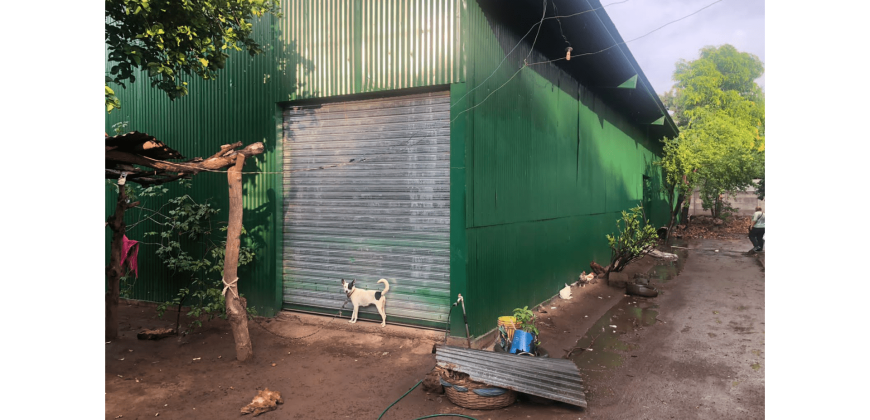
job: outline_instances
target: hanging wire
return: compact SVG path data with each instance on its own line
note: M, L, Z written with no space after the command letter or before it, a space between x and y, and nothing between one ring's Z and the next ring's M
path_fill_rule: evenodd
M527 60L534 50L534 47L540 33L541 27L542 29L544 19L546 15L547 7L547 0L543 0L543 8L541 20L537 23L538 29L535 37L532 44L529 49L529 52L524 60Z
M489 93L483 100L476 104L458 113L451 121L451 123L457 119L463 114L470 111L486 102L489 98L499 90L509 83L513 78L523 70L529 66L525 64L519 68L516 72L514 72L512 76L500 86L496 89Z
M531 27L528 31L505 57L491 74L482 82L467 92L458 100L451 107L456 105L469 94L478 88L491 78L506 60L536 26L538 26L538 32L527 57L530 55L536 42L543 21L550 19L568 18L601 9L608 6L628 2L624 0L619 2L610 3L604 6L568 15L548 17L542 16L541 20ZM384 153L376 155L367 156L344 163L286 171L242 171L241 174L284 174L327 169L346 166L367 161L395 153ZM564 56L556 59L532 63L525 63L506 81L496 89L491 92L480 102L460 112L452 119L433 120L432 122L450 121L451 123L457 119L463 114L483 104L494 94L505 86L519 74L524 69L531 66L551 63L567 59ZM579 57L597 54L607 51L620 45L629 43L645 37L669 25L685 19L725 0L718 0L692 13L664 24L642 35L629 40L617 43L601 50L574 55L574 57ZM180 163L171 163L172 165L189 168L193 171L200 172L212 172L222 173L226 171L201 168ZM164 162L159 160L143 156L141 157L157 162ZM546 0L544 0L544 16L546 13ZM416 135L406 139L409 141L417 137ZM419 141L404 146L411 147ZM566 42L571 43L565 38Z
M579 57L597 54L607 51L620 45L635 41L651 34L673 23L680 21L700 12L705 9L725 0L718 0L690 14L669 22L645 34L627 41L620 42L613 45L597 51L573 55L571 57ZM551 63L563 60L567 60L565 56L555 59L532 63L526 63L505 82L498 88L491 92L487 96L484 100L479 103L460 112L451 122L456 120L460 115L475 108L483 103L496 92L501 89L516 76L519 72L527 67L538 65ZM593 9L582 12L580 12L570 15L561 17L569 17L592 11L598 9ZM634 69L636 73L638 69Z
M558 8L557 8L555 0L554 0L552 4L553 4L554 12L556 16L556 19L559 25L559 28L561 35L565 41L569 48L571 48L571 44L570 42L565 35L562 27L561 20L558 15L559 15Z
M451 108L459 103L467 96L485 83L494 75L507 59L519 46L522 42L540 22L531 26L527 32L507 54L489 76L487 76L484 80L468 91L455 102L451 107ZM547 17L542 20L547 20L557 18L566 18L580 15L602 9L609 6L628 2L629 0L624 0L616 2L610 3L601 7L563 16Z

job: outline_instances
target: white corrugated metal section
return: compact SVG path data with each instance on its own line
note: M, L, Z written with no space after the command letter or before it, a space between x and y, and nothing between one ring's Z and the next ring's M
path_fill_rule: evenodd
M381 290L378 279L385 278L391 283L386 305L387 321L392 317L406 318L407 322L445 323L449 307L449 143L449 91L370 100L291 107L284 110L284 302L294 308L334 313L346 301L340 285L340 279L356 279L359 288ZM362 162L336 167L327 167L353 160ZM378 314L373 305L359 311ZM323 169L295 172L289 171L327 166Z

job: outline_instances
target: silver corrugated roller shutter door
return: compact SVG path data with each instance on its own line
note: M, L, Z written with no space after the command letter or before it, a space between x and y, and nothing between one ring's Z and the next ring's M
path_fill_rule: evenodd
M387 321L392 317L405 318L407 322L446 323L449 306L449 143L449 91L379 99L286 108L284 112L284 302L334 314L345 301L339 279L356 279L359 287L370 290L382 290L377 279L384 278L391 283L386 305ZM337 167L290 173L294 170L341 164L364 158L363 162ZM374 305L359 311L377 314Z

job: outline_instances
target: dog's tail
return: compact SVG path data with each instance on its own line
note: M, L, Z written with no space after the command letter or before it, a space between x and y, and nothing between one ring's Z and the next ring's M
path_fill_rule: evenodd
M383 279L378 280L378 283L383 283L385 286L384 290L380 293L383 295L385 295L388 291L390 287L388 282L386 281L388 280L381 278Z

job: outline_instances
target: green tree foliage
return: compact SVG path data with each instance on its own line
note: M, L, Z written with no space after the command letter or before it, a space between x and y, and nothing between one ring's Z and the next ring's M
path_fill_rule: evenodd
M756 194L759 200L764 200L765 194L765 178L761 178L756 187Z
M677 202L682 204L695 187L700 187L705 208L711 209L716 217L724 205L720 199L722 194L743 190L752 185L752 179L764 175L764 92L754 81L764 73L764 64L754 55L738 51L728 44L718 47L706 47L701 50L699 58L693 61L679 60L673 77L676 82L673 90L661 95L663 102L669 107L681 132L677 138L664 140L664 157L661 162L669 183L681 197ZM678 205L672 211L672 220L679 211Z
M152 86L162 90L173 100L188 94L187 84L178 77L183 74L194 74L206 80L216 79L218 70L225 67L229 50L246 51L252 56L261 52L261 47L253 38L253 20L269 13L280 17L278 0L105 0L105 40L109 53L109 59L114 63L106 80L126 88L126 82L135 83L134 69L146 70ZM118 108L120 104L106 84L106 105L108 113Z
M108 84L112 79L106 76L105 97L105 103L108 114L114 109L120 108L120 103L119 99L115 96L114 90L109 87Z
M165 186L154 185L147 188L131 185L128 188L128 200L143 202L138 208L142 216L139 221L129 226L130 230L141 222L150 221L158 228L154 231L144 233L145 237L158 238L156 243L143 243L149 250L156 246L154 253L172 273L184 279L185 283L172 300L159 304L156 311L161 318L170 307L189 306L187 315L190 319L185 334L202 325L202 319L209 320L216 318L226 319L225 302L222 279L226 245L226 241L213 241L214 228L212 218L221 211L207 202L198 203L188 194L168 199L165 204L155 210L147 207L149 200L164 196L169 190ZM255 256L253 248L242 246L239 252L239 265L244 266L252 262ZM121 280L123 293L128 296L131 292L135 280L127 273ZM182 180L178 183L185 188L192 188L190 181ZM257 312L250 307L246 310L253 315ZM216 230L226 232L226 226ZM243 227L241 234L247 234ZM226 238L225 233L219 237Z

